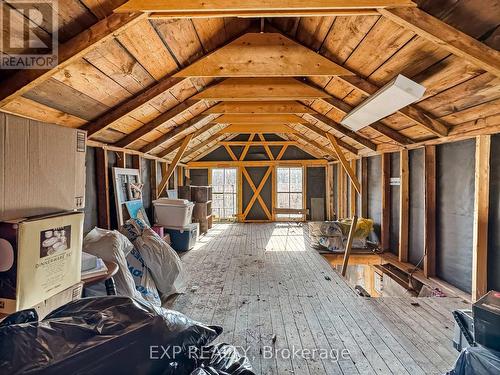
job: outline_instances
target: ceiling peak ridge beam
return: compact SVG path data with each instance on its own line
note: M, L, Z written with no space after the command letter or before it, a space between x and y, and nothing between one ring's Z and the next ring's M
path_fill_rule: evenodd
M423 127L432 133L438 136L446 136L449 130L448 126L440 120L434 118L417 107L410 105L396 112L404 116L418 125ZM380 87L362 78L355 73L351 71L352 75L344 76L338 76L338 78L352 87L366 95L371 95L381 88ZM283 34L280 30L273 26L268 26L272 32L279 32ZM288 37L297 43L302 44L289 36Z
M141 20L147 18L147 15L140 13L134 13L124 14L114 13L99 21L66 42L58 46L58 65L48 70L38 69L29 69L17 71L9 77L4 80L0 86L0 107L14 100L30 90L34 87L46 81L55 74L86 54L91 50L113 38L128 28Z
M418 8L408 8L406 9L379 9L380 14L394 22L410 30L420 36L440 46L453 54L500 78L500 52L493 49L482 43Z
M153 1L135 0L129 0L114 11L119 12L169 12L179 14L190 12L193 13L239 11L282 11L331 10L372 9L378 8L413 7L417 5L410 0L359 0L355 1L349 0L294 0L290 1L274 0L249 0L237 2L233 0L186 0L179 2L168 0L157 0Z
M248 32L225 46L203 57L174 75L178 77L285 77L308 76L327 76L350 75L350 71L306 47L294 41L280 33L256 33Z
M241 77L236 78L232 77L224 80L195 95L193 99L199 99L223 101L282 101L325 98L332 97L325 92L291 77L273 77L269 78L263 77L257 77L253 78Z

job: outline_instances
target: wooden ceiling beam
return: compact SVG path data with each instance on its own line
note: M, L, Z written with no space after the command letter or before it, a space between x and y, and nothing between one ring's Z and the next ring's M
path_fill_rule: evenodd
M413 7L417 5L410 0L305 0L293 0L289 1L275 0L249 0L245 1L223 0L186 0L179 2L168 0L156 0L152 1L136 0L130 0L115 10L117 12L145 12L149 13L158 12L181 13L192 12L196 13L217 11L221 12L234 11L276 11L278 12L310 10L342 10L405 7Z
M292 129L292 128L285 124L231 124L221 131L225 133L241 133L245 134L258 133L268 134L283 133L296 133L296 130Z
M270 77L272 78L259 77L255 78L229 78L217 84L212 86L197 94L192 98L200 100L235 101L282 101L326 98L331 96L323 91L290 77Z
M180 147L182 140L181 140L177 142L175 142L169 146L165 149L157 154L156 156L161 157L163 157L162 158L166 156L176 149ZM194 139L214 127L214 124L210 123L208 123L199 129L195 131L193 135L193 139Z
M46 81L56 73L62 70L72 63L86 54L91 50L113 38L137 22L147 17L147 15L140 13L136 13L120 14L116 13L106 17L66 42L58 46L58 64L53 68L47 70L37 69L27 69L16 72L4 80L0 86L0 107L1 107L21 96L36 86Z
M161 136L152 142L148 143L148 144L141 148L141 152L148 153L165 143L172 138L177 135L184 131L188 130L193 127L199 125L204 125L212 119L213 115L200 114L185 122L179 125L174 127L166 133Z
M361 186L357 177L354 171L349 164L342 151L335 136L327 132L328 139L329 139L334 151L342 166L350 178L352 184L358 193L361 194Z
M325 17L374 16L379 15L377 9L373 8L364 8L362 9L336 9L317 10L313 9L307 10L241 10L215 11L203 11L167 12L154 12L148 15L150 19L167 19L198 18L224 18L228 17L249 18L282 17Z
M185 80L178 77L165 77L153 86L134 96L125 102L112 109L97 119L82 126L81 129L87 131L88 137L90 137L108 128L114 122L125 116L171 88Z
M462 58L480 68L495 75L500 78L500 53L481 42L458 30L418 8L408 8L406 9L380 9L380 14L394 22L410 30L420 36L436 44L457 56Z
M315 141L311 139L303 134L299 133L293 135L293 137L299 138L306 142L313 147L318 150L321 151L321 157L329 156L333 158L333 159L337 159L337 158L330 149L329 149Z
M381 122L376 122L369 125L369 127L373 129L397 143L401 145L406 145L416 143L412 139L400 133L396 130L389 127ZM353 109L353 107L339 99L335 98L324 99L324 101L331 105L340 112L345 115Z
M139 139L143 136L154 130L165 123L181 113L190 109L194 109L199 101L184 101L174 107L163 113L151 121L145 124L136 130L122 138L122 139L115 143L116 146L121 147L127 147Z
M344 126L339 124L331 119L320 113L309 115L305 115L313 117L316 120L321 122L330 127L334 130L340 133L362 145L374 151L378 150L377 149L377 145L368 139L362 136L348 128Z
M322 137L328 139L328 138L326 134L328 133L322 130L322 129L311 123L306 123L308 124L300 124L303 126L314 132ZM347 151L355 155L359 154L358 153L358 149L351 145L339 139L337 139L338 144Z
M282 101L278 102L274 101L269 102L263 101L240 101L236 102L221 102L206 110L204 113L225 114L287 114L308 113L312 113L315 111L300 103L295 101Z
M224 135L223 133L219 132L213 134L209 137L194 147L187 151L183 158L184 159L186 159L194 153L199 150L207 146L209 146L213 143L218 146L218 141L221 139L227 139L229 135ZM211 148L210 146L208 151L209 152L205 152L201 155L205 154L205 155L209 153L214 150L209 151Z
M157 188L157 198L160 197L163 192L167 186L169 178L172 176L180 161L181 160L186 149L192 139L193 135L189 133L182 141L182 143L174 158L168 168L166 174L162 176L162 179L160 183Z
M301 117L294 114L254 114L250 115L242 114L225 114L212 121L217 123L236 124L242 123L249 124L272 124L295 123L301 123L306 121Z

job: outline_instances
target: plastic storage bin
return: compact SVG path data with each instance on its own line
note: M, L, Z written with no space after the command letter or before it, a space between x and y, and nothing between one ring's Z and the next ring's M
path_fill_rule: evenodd
M153 201L155 216L155 224L165 227L176 228L183 228L192 222L192 215L194 204L186 200L180 199L172 199L162 198L157 200Z
M169 234L172 248L177 251L187 251L193 248L197 240L198 234L198 223L192 223L181 229L175 228L164 228L164 231Z

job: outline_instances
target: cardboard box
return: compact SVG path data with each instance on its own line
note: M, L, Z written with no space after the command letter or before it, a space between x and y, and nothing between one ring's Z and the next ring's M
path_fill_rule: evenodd
M70 212L70 213L54 215L0 223L0 313L10 313L32 307L72 286L81 281L81 259L83 235L83 224L84 214L80 212Z
M83 290L83 281L76 284L49 298L34 306L33 307L36 311L40 320L42 319L51 312L60 307L70 302L81 298ZM8 314L4 314L0 313L0 320L8 316Z
M0 221L73 210L83 208L85 204L85 174L86 132L80 130L48 124L0 112Z

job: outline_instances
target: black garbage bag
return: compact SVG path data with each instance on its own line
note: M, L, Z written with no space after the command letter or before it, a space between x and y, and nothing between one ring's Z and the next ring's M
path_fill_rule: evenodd
M105 297L85 298L72 302L55 310L39 322L30 322L0 326L0 374L125 374L163 374L189 375L197 366L196 360L191 359L190 352L198 350L212 342L222 331L221 327L204 325L194 321L178 312L158 307L126 297L109 296Z
M203 352L200 356L200 360L199 367L193 371L190 375L254 375L252 367L247 357L242 356L234 346L223 343L212 346L203 349Z
M474 347L468 347L463 349L455 364L454 369L448 372L447 375L491 375L500 374L500 352L492 350L479 345Z

